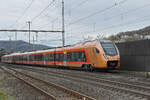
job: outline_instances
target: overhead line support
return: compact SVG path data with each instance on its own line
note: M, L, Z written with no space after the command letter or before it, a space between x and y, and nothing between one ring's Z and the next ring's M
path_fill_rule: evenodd
M29 27L29 45L30 43L30 29L31 21L26 22L28 23Z
M64 48L65 44L65 30L64 17L64 0L62 0L62 45Z
M29 30L22 30L10 29L0 29L0 32L29 32ZM30 32L37 32L35 33L42 32L61 32L63 31L59 31L55 30L57 31L53 30L30 30Z

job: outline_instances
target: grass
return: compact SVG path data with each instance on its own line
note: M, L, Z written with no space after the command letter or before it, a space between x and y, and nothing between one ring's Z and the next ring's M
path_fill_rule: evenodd
M8 96L3 92L1 88L0 89L0 100L8 100ZM2 87L2 82L4 78L5 77L0 77L0 87Z
M9 98L0 88L0 100L9 100Z
M14 100L16 99L12 99L14 98L9 96L3 91L2 87L4 86L2 84L4 83L2 81L6 78L4 76L2 77L0 77L0 100Z

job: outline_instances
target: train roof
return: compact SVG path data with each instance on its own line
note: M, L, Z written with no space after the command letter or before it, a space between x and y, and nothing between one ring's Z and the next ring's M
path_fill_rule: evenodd
M34 51L30 52L18 53L14 53L7 55L2 56L5 57L13 56L22 55L26 55L36 53L40 53L54 51L54 50L58 51L68 49L66 50L73 49L77 49L82 47L83 48L87 48L85 47L95 45L99 42L113 42L109 40L92 40L90 41L80 42L76 44L72 45L68 45L64 47L55 47L51 49L43 50Z

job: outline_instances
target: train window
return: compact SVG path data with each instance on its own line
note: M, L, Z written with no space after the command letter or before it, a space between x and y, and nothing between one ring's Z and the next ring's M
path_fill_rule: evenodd
M21 57L21 61L23 61L23 56L19 56Z
M64 55L65 54L61 53L59 55L59 61L63 61L64 59Z
M68 52L67 55L67 61L80 62L85 62L86 61L85 52L83 51L81 52Z
M95 49L96 53L100 53L100 52L96 47Z
M78 56L78 52L74 52L74 61L78 61L79 57Z
M38 61L43 61L43 55L38 55Z
M29 59L29 61L32 61L31 56L30 54Z
M18 61L20 61L20 56L18 56Z
M49 61L49 55L44 55L44 57L45 61Z
M49 54L49 61L54 61L54 54Z
M57 61L63 61L64 59L64 54L62 53L57 53L55 59Z
M43 59L43 55L34 55L34 57L32 57L32 60L38 61L42 61Z
M23 61L23 56L21 56L21 60Z
M38 55L34 55L34 61L38 61L39 59L38 60ZM29 56L29 58L30 58L30 57Z
M59 57L59 55L57 54L55 54L55 61L58 61Z
M61 59L61 54L59 52L58 57L58 61L61 61L62 57Z
M37 59L37 55L34 55L34 61L37 61L38 57Z
M31 61L33 61L33 56L31 54L29 57L30 62Z
M37 58L36 61L40 61L40 59L39 55L36 55Z
M38 55L34 55L35 61L38 61Z
M27 56L25 56L25 61L27 61Z
M22 60L25 61L25 56L22 56Z
M58 52L57 57L57 61L60 61L61 57L60 59L60 54Z
M82 62L81 52L76 52L76 61Z
M75 58L75 54L76 56L75 52L72 52L72 57L71 61L75 61L76 59Z
M34 61L35 57L33 54L31 57L32 61Z
M71 57L72 59L71 54L69 51L67 54L67 61L71 61Z
M24 56L22 56L22 61L24 61Z
M84 50L82 53L81 51L81 54L82 62L86 62L86 58Z
M81 51L81 55L83 56L81 56L82 60L82 62L86 62L86 58L84 50L82 53Z
M19 56L19 61L21 61L21 56Z
M75 52L76 56L75 54L75 60L80 62L81 60L80 56L80 52Z

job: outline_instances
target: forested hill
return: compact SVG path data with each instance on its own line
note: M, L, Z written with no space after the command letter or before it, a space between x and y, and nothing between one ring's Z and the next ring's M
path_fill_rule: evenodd
M119 34L109 36L107 39L117 42L128 41L142 40L145 39L150 39L150 26L149 26L147 27L146 27L142 29L131 31L123 32L117 33Z
M20 41L0 41L0 49L4 49L8 52L25 52L30 51L34 49L35 50L39 50L48 49L49 47L48 46L36 44L34 45L31 44L29 45L30 44L24 41L18 40Z

